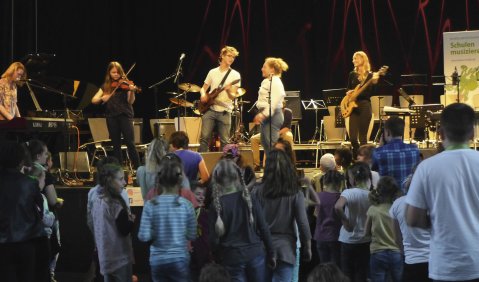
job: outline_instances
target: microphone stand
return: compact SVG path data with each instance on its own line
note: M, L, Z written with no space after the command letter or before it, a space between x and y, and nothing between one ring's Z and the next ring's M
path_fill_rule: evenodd
M160 81L153 84L148 87L148 89L153 89L154 95L154 103L155 115L155 119L158 120L159 119L158 100L158 86L159 86L165 82L175 77L175 74L173 74L165 78ZM159 124L155 123L155 131L153 132L158 132L159 134L159 127L157 130L158 125ZM159 136L154 136L157 137Z
M460 76L458 75L457 68L455 67L453 72L451 76L452 78L452 84L455 85L456 85L457 91L457 97L456 102L459 103L460 101L460 88L459 90L460 82Z
M73 99L77 99L78 98L74 96L63 92L59 90L55 89L40 82L36 81L30 79L30 82L34 82L35 83L30 83L29 84L27 80L27 86L30 85L36 88L42 89L46 91L55 93L63 96L63 105L65 110L63 125L63 140L64 144L63 145L63 149L65 150L64 165L66 171L68 168L67 163L68 165L68 152L71 151L70 138L70 136L67 125L67 120L69 117L69 112L70 112L67 105L67 98ZM67 146L65 145L68 144Z
M29 93L35 106L37 112L41 112L42 110L36 97L28 81L29 80L25 80L25 82L29 91Z

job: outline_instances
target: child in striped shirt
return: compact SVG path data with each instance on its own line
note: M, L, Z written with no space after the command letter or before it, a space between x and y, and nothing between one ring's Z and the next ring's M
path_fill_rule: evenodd
M143 210L138 237L141 241L150 242L150 256L151 276L153 281L189 281L189 273L190 255L187 248L187 241L196 239L196 230L197 226L194 208L190 202L179 195L183 178L181 162L174 156L167 154L161 159L157 185L159 193L152 199L146 202Z

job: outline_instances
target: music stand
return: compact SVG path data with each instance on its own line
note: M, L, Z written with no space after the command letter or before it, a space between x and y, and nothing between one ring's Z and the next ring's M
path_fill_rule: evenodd
M345 128L345 123L344 119L341 114L340 111L339 104L340 106L342 100L345 96L346 90L346 88L339 88L337 89L326 89L322 90L324 100L327 106L335 106L335 127L338 128Z
M424 138L426 142L428 148L429 142L428 144L429 138L429 123L426 127L426 122L427 114L429 113L433 113L441 111L444 109L444 105L440 104L426 104L422 105L413 105L409 108L415 112L411 114L411 122L410 127L413 128L424 128L424 134L425 134Z
M321 130L318 125L318 111L327 111L327 108L325 103L324 100L316 100L310 99L312 100L302 100L301 102L305 110L314 110L315 112L315 131L310 141L311 144L318 142L321 138ZM316 139L316 135L318 135L318 139Z

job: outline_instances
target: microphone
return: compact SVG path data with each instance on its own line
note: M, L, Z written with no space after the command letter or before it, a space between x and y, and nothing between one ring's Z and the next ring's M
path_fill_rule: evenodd
M175 73L175 77L174 82L176 85L178 78L178 77L181 71L181 66L186 55L184 54L186 53L181 53L178 63Z
M31 79L21 79L19 78L15 81L24 82L30 82L33 80Z

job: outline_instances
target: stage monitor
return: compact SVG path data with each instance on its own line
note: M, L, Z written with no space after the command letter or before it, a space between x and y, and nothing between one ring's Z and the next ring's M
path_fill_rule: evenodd
M292 119L295 120L301 120L302 118L302 113L301 100L300 91L298 90L296 91L285 91L286 93L285 101L286 103L285 107L286 107L292 110L293 115Z

